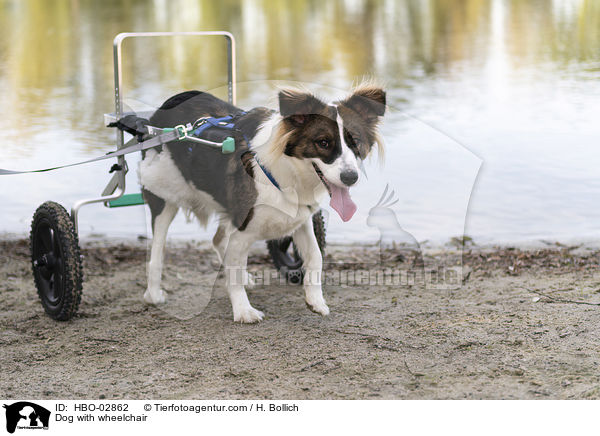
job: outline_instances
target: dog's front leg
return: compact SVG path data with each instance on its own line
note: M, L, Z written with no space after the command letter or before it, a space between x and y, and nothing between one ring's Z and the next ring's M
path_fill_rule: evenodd
M322 256L314 232L312 219L308 219L305 223L296 230L293 235L293 239L304 261L303 265L305 270L304 279L305 300L309 309L322 315L328 315L330 311L323 297L321 282L322 268Z
M247 285L247 263L248 251L251 243L245 235L235 230L231 235L224 254L224 264L227 290L231 301L233 312L235 322L246 323L253 323L261 321L265 315L262 312L252 307L248 299L244 285Z
M224 224L220 224L218 228L216 233L213 238L213 248L216 253L218 257L218 261L220 265L224 264L225 251L227 247L229 240L230 231L228 227ZM246 279L245 286L248 288L252 288L256 285L253 277L250 273L246 272Z

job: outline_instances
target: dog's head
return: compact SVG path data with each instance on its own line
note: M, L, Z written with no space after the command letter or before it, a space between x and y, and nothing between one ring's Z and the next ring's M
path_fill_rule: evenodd
M371 85L360 85L348 98L329 104L325 103L310 93L296 90L282 90L279 94L279 105L286 137L284 154L310 162L331 196L331 205L345 222L349 220L356 210L356 206L352 201L349 194L349 188L358 182L360 175L360 162L367 157L376 143L381 145L377 129L378 122L384 114L386 105L386 94L381 88Z

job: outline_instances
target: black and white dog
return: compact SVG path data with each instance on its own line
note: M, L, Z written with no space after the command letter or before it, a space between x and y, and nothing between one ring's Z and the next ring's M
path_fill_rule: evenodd
M279 112L259 107L246 112L209 94L196 91L185 92L168 99L149 121L155 127L170 127L194 122L201 118L235 115L235 128L230 135L236 137L235 153L222 154L220 150L182 140L147 152L139 165L139 175L145 199L149 205L152 217L153 238L148 273L148 287L143 297L148 303L159 304L165 302L165 294L160 288L164 246L168 228L180 208L193 213L204 226L213 213L219 216L219 227L213 239L214 247L225 269L226 286L232 304L234 321L248 323L262 321L264 314L250 305L244 286L251 281L246 271L248 251L252 243L258 240L277 239L291 234L304 262L304 285L306 304L316 313L328 315L329 309L323 297L321 285L322 258L313 229L311 217L319 208L319 201L329 193L330 203L344 221L349 220L357 209L349 194L349 188L358 182L360 165L375 145L382 146L377 128L386 106L386 95L382 89L368 83L357 87L348 98L328 104L307 92L291 89L279 91Z

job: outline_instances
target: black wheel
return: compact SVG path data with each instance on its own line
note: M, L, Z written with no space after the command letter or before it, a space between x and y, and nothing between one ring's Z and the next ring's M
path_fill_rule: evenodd
M299 254L291 236L287 236L278 240L271 240L267 241L267 246L273 262L275 266L290 284L301 284L303 280L304 272L302 268L303 260ZM325 226L322 213L319 211L312 216L314 232L321 252L324 256L325 246Z
M82 287L82 270L80 252L77 235L72 221L68 213L60 204L48 201L39 206L34 215L31 228L30 243L34 281L43 307L48 315L54 319L63 321L72 318L77 311L81 299Z

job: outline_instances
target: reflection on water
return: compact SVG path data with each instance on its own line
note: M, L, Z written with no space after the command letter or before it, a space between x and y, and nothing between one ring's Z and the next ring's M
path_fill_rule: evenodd
M89 0L0 0L0 128L3 140L0 167L31 168L80 159L110 150L113 134L102 126L102 114L113 110L112 38L121 31L168 31L229 30L238 40L238 80L255 86L240 86L238 100L243 106L266 105L274 93L265 80L293 80L347 90L353 82L365 75L375 76L387 84L392 112L385 121L388 155L386 170L371 183L410 183L396 188L402 202L396 207L419 240L455 237L460 219L445 205L451 183L426 183L444 172L443 152L452 142L442 131L456 138L485 162L472 200L467 232L483 240L590 237L600 228L600 213L594 202L600 190L596 175L600 157L596 151L600 64L600 2L595 0L338 0L253 1L131 0L101 2ZM154 107L171 94L189 88L214 89L226 84L224 42L217 38L200 41L186 38L138 43L128 42L125 48L124 76L127 95ZM50 197L71 205L75 200L99 194L108 178L102 165L65 171L57 175L23 176L0 180L0 199L5 206L0 214L0 231L24 233L36 204ZM82 225L82 230L114 233L115 222L123 230L128 213L96 209L97 217ZM355 228L331 222L333 236L356 238ZM414 113L433 128L402 116L401 111ZM429 174L413 163L412 158L430 164ZM366 200L373 195L363 187L355 194ZM409 180L422 180L417 187Z

